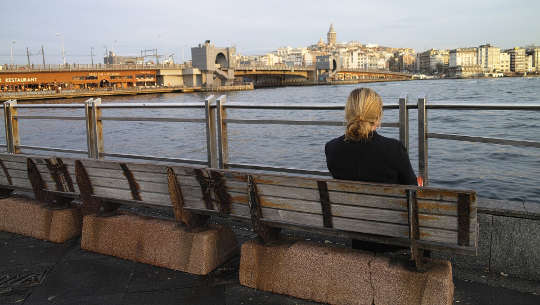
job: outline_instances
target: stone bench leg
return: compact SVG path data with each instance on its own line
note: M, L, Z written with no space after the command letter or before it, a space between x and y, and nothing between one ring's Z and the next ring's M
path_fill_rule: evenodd
M235 235L229 227L221 225L209 225L208 229L200 232L188 232L182 228L178 227L176 222L172 221L132 215L121 214L116 216L106 217L100 217L93 215L84 215L81 248L87 250L162 267L194 274L204 275L212 271L239 251Z
M332 304L354 304L377 305L388 304L435 305L452 304L454 288L452 278L452 269L449 261L432 261L430 269L424 273L413 272L407 265L407 259L403 262L377 256L372 253L311 243L302 241L290 244L263 245L250 240L242 245L239 277L242 285L261 290Z

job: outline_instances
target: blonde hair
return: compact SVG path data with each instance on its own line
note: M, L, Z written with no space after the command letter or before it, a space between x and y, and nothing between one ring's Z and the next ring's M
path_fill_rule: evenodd
M358 141L368 139L372 133L374 127L382 118L382 99L375 91L368 88L360 88L352 91L349 96L345 108L345 118L347 122L345 136L345 140Z

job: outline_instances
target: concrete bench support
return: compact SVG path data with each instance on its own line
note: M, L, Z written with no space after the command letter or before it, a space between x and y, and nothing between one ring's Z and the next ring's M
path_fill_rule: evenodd
M452 278L452 268L448 261L431 261L432 266L428 272L420 273L412 271L401 262L385 257L380 257L368 252L363 252L344 248L332 247L303 241L291 244L263 245L253 241L242 244L239 278L242 285L261 290L332 304L359 304L374 305L390 304L433 305L452 304L454 288Z
M58 210L53 210L36 201L24 198L11 197L0 200L0 230L28 236L57 243L61 243L66 241L81 234L81 226L82 218L79 210L74 208Z
M207 230L199 232L187 232L183 229L178 227L176 222L172 221L132 215L120 215L108 217L99 217L92 215L84 216L81 248L91 251L158 266L189 273L202 275L207 274L223 263L238 251L237 239L231 229L225 226L217 225L211 225Z

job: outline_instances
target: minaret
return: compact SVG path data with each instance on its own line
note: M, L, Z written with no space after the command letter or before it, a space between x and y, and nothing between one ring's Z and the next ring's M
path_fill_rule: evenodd
M328 44L329 45L331 46L336 44L336 33L334 29L333 24L331 24L329 30L327 34L327 38Z

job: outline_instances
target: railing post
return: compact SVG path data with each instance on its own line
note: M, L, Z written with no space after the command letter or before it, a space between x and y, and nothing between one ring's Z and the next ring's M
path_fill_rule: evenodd
M409 129L408 112L407 103L408 99L407 97L407 93L403 93L399 98L399 136L400 140L405 147L408 153L409 149Z
M86 127L87 135L88 157L95 159L103 159L104 146L103 137L103 132L101 116L101 110L99 107L101 104L101 99L100 98L96 99L90 99L85 102Z
M20 146L20 141L18 123L17 114L17 110L15 107L18 101L12 100L4 102L4 112L6 139L7 152L13 154L20 153L19 144Z
M227 115L226 110L223 104L226 103L227 99L226 95L222 95L216 100L217 114L217 138L218 144L217 142L218 150L218 168L222 168L222 169L226 167L228 162L228 145L227 126L225 120Z
M103 159L104 148L103 131L103 126L101 116L102 111L100 107L101 105L101 97L93 100L92 107L92 115L94 132L96 139L94 144L95 146L95 153L96 151L95 158L98 159Z
M205 110L206 126L207 148L208 162L208 166L214 168L218 165L216 147L217 149L216 139L216 135L215 108L212 104L216 99L214 95L209 95L205 100Z
M426 105L427 100L425 95L418 97L418 144L419 176L421 176L423 180L423 185L426 186L428 185L428 147L427 132L428 127Z
M94 155L94 147L95 137L93 133L94 127L93 129L92 108L92 103L93 99L91 98L85 101L85 109L86 127L87 145L88 153L88 157L91 158L95 158Z

